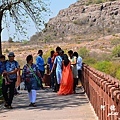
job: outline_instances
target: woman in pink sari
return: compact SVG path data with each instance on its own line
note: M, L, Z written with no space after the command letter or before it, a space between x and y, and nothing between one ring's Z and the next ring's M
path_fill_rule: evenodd
M63 62L62 75L62 79L60 84L60 88L58 92L58 95L63 95L72 94L73 92L73 77L71 67L71 65L67 55L65 53L63 57Z

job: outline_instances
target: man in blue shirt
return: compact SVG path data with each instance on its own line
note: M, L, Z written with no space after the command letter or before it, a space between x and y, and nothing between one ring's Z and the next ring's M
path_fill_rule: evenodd
M38 51L38 55L36 59L36 63L38 67L38 69L40 72L42 78L43 78L45 71L45 67L43 67L47 64L44 64L44 59L42 58L43 52L44 51L40 50ZM42 84L42 80L40 78L41 88L44 89Z
M3 72L3 76L6 76L4 75L8 76L8 77L10 80L11 81L9 85L8 83L7 86L3 80L3 83L2 88L4 100L5 100L5 105L4 106L9 109L12 109L12 106L11 106L14 95L15 84L17 80L17 73L19 66L18 62L14 60L15 55L13 54L15 53L11 52L8 54L8 59L5 64L5 70L7 71ZM8 93L8 87L9 89L9 96Z

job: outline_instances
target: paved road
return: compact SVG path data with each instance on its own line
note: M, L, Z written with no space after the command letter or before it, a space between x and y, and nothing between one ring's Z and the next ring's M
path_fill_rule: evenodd
M20 91L23 92L19 95L14 97L13 104L14 109L10 110L3 108L3 104L1 107L0 112L0 120L97 120L97 118L85 94L82 94L80 89L77 90L78 94L69 95L65 96L59 96L55 93L50 90L51 89L47 89L45 90L41 90L37 91L37 99L36 103L37 107L28 107L29 103L27 95L27 91Z

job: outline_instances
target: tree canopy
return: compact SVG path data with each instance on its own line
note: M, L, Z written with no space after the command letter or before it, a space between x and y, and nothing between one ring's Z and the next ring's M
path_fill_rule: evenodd
M47 14L49 12L48 5L46 2L45 4L45 0L0 0L0 54L2 54L1 40L1 36L2 30L5 28L2 28L2 23L4 22L6 25L6 27L9 27L11 21L15 26L16 33L17 32L19 31L21 34L25 34L26 28L24 27L27 23L28 22L32 20L35 24L36 27L39 31L41 28L41 24L42 26L45 22L44 23L44 18ZM47 3L47 0L46 1Z

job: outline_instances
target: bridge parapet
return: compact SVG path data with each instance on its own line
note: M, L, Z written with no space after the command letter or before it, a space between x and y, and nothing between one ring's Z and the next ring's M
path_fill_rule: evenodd
M99 119L100 120L120 120L120 80L116 79L111 76L99 71L85 64L83 64L83 70L82 83L86 92L87 95L97 115Z

